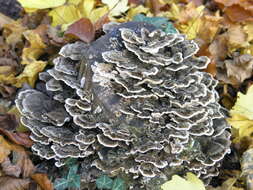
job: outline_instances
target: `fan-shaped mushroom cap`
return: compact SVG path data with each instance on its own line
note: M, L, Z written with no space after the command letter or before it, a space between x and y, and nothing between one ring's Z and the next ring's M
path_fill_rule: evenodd
M108 25L104 27L106 34L89 45L79 42L65 45L60 52L60 56L54 60L54 67L46 72L40 73L40 79L45 82L46 94L37 90L26 90L20 93L16 101L17 106L22 114L22 123L32 131L32 139L36 142L32 149L40 156L47 159L55 158L57 167L63 165L66 158L70 157L81 158L92 166L84 171L88 172L96 167L98 171L105 172L110 175L125 173L133 178L129 182L132 187L150 189L153 183L160 183L171 177L173 173L191 171L207 181L213 176L217 175L220 162L229 151L230 141L229 127L218 103L219 97L215 89L217 82L211 75L200 70L206 68L209 62L207 57L195 57L194 55L198 50L196 43L185 39L185 35L177 34L167 34L149 24L140 22L128 22L128 23Z

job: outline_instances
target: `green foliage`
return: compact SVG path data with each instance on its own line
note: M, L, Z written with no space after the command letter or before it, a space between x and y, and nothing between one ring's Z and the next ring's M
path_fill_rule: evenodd
M71 166L70 166L68 174L66 178L59 178L55 180L54 185L55 189L58 190L64 190L64 189L73 187L74 188L80 188L80 184L81 178L80 180L80 175L77 174L78 166L78 164L76 164Z
M126 188L126 186L124 182L121 178L117 178L115 179L114 179L113 183L112 190L125 190Z
M98 189L111 189L113 185L113 180L106 175L103 175L99 177L96 181L96 185Z
M155 26L163 31L167 33L178 33L174 26L173 25L167 18L163 17L146 17L145 15L141 14L136 14L138 15L134 16L133 21L137 21L144 22L151 24Z
M117 177L117 178L113 180L109 177L107 175L103 175L99 177L96 181L96 185L98 189L116 190L126 190L126 186L124 181L120 178Z

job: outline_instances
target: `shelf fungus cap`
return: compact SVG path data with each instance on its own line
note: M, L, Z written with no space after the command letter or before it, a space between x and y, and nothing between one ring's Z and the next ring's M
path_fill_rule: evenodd
M224 156L230 152L230 127L227 123L221 107L218 102L219 96L215 89L218 82L209 74L202 71L209 64L209 60L206 56L195 57L198 47L194 41L187 40L184 35L177 33L166 33L145 22L128 22L123 24L113 23L104 26L105 34L96 40L89 44L78 42L65 45L60 52L60 56L54 60L54 67L40 74L40 79L44 86L40 89L31 89L20 92L16 100L16 104L22 115L22 123L30 129L32 133L31 137L35 142L32 148L35 153L46 159L55 159L56 166L63 166L65 159L70 157L79 158L90 165L86 172L94 172L94 168L101 173L106 173L111 176L127 174L130 187L152 189L152 184L162 183L170 178L174 174L183 174L189 171L194 173L207 182L214 176L218 175L218 169Z

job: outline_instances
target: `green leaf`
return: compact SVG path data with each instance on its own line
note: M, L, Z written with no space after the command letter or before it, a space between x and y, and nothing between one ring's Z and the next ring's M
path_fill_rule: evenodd
M67 188L68 188L68 184L69 184L68 180L64 178L57 178L54 183L54 188L57 190L63 190Z
M67 158L65 162L65 166L66 164L69 168L70 167L75 164L77 163L77 158Z
M68 187L79 188L80 188L80 185L81 179L80 175L77 175L73 176L70 180L69 178L69 182Z
M67 177L68 183L69 181L68 187L74 187L79 188L80 186L80 175L77 175L78 166L80 165L77 164L72 166L71 166L69 170L69 172Z
M78 169L78 165L77 164L72 166L71 166L69 170L69 172L67 178L67 179L71 179L72 177L76 175Z
M133 21L137 21L144 22L151 24L158 28L167 33L178 33L178 32L173 25L167 18L163 17L146 17L145 15L141 14L136 14L138 15L134 16Z
M106 175L103 175L99 177L96 181L96 185L98 189L111 189L113 185L113 180Z
M120 178L116 178L113 182L113 185L112 190L125 190L126 188L124 181Z

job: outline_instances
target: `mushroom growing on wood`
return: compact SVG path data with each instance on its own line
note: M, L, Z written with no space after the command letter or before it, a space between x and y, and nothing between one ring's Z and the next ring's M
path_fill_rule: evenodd
M221 107L218 102L219 97L215 89L217 82L210 74L200 71L208 66L209 59L203 56L199 57L193 56L198 50L198 46L192 41L186 40L184 35L178 33L172 34L167 34L150 24L142 22L130 22L121 24L113 24L106 26L105 34L89 45L82 42L77 42L65 45L60 52L60 56L54 60L54 67L40 74L40 80L44 82L47 90L43 92L35 89L22 91L15 102L22 115L22 123L32 131L32 138L35 142L33 149L38 155L46 159L55 159L57 167L63 165L65 159L71 157L83 159L85 163L90 163L91 167L86 172L94 169L112 176L128 174L128 185L134 189L138 188L153 189L176 173L182 174L191 171L207 182L214 176L218 175L218 168L225 155L230 152L230 139L229 126L226 122Z

